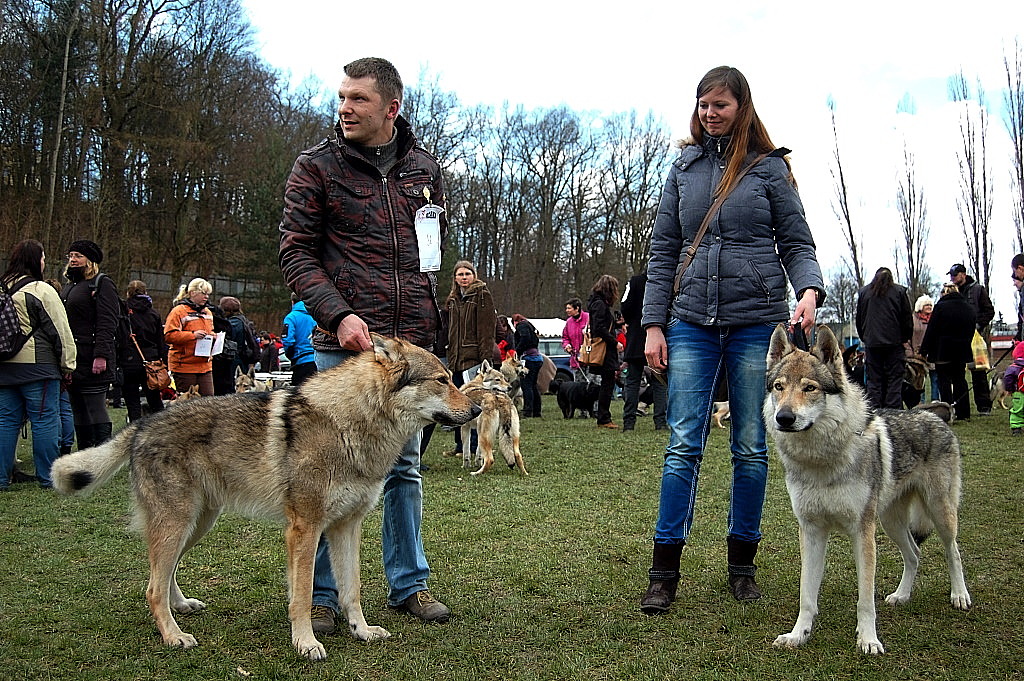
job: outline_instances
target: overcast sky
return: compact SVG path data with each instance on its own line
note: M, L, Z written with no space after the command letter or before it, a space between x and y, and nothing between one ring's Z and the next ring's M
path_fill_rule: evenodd
M453 0L345 3L319 0L243 0L265 61L299 81L312 75L330 92L341 82L343 64L362 56L390 58L410 85L425 68L465 104L521 104L528 108L559 106L606 113L634 110L662 117L677 138L686 135L698 80L711 67L726 64L739 68L749 79L756 108L776 144L792 149L791 159L826 276L847 252L833 208L834 185L829 171L833 146L828 97L836 101L839 138L855 227L864 231L865 272L894 265L892 251L901 226L895 210L896 178L902 163L904 138L917 160L917 174L926 199L931 236L926 259L942 281L952 263L967 260L956 201L959 192L956 147L961 143L957 107L948 102L948 78L962 70L972 86L980 78L990 105L989 147L994 187L994 261L990 294L1007 321L1015 320L1015 300L1009 278L1012 226L1009 199L1009 140L1003 121L1004 55L1013 55L1015 39L1024 41L1024 2L1005 0L973 3L958 9L933 2L863 0L858 3L740 0L718 5L641 0L622 3L529 0L494 4ZM897 114L899 102L909 95L915 112Z

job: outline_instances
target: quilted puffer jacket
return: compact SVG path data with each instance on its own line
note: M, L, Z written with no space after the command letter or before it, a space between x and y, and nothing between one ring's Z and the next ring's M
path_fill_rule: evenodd
M815 245L798 196L781 149L759 162L741 179L712 220L692 262L684 274L677 296L672 291L677 268L713 201L713 196L726 164L714 138L707 138L703 147L687 141L669 171L653 231L642 319L643 327L664 326L671 317L706 326L736 326L787 321L789 313L786 296L787 276L798 299L808 287L818 292L818 306L824 299L823 279L815 254Z

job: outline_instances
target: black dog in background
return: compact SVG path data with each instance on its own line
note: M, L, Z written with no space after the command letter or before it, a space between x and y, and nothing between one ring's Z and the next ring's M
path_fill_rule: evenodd
M576 410L580 411L582 416L586 416L590 418L596 418L595 405L599 392L599 386L595 383L584 381L564 381L557 384L557 402L564 418L569 419L574 418Z

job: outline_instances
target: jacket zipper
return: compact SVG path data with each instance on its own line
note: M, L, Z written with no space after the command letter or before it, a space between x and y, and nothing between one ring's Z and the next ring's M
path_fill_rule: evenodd
M395 218L395 213L388 187L388 180L386 176L382 176L382 187L389 214L389 222L391 230L393 253L393 284L396 292L395 299L395 311L393 321L393 331L392 336L398 337L399 333L399 321L401 317L402 307L402 296L399 271L398 252L399 247L397 235L397 226Z

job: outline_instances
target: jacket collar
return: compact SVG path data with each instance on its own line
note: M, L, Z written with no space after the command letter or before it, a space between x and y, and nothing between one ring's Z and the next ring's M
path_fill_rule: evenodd
M395 126L398 143L397 154L397 159L400 161L410 153L417 143L417 139L410 124L400 113L395 120ZM348 144L345 139L339 122L335 124L335 142L348 155L355 156L361 158L361 155L356 152L352 145Z

